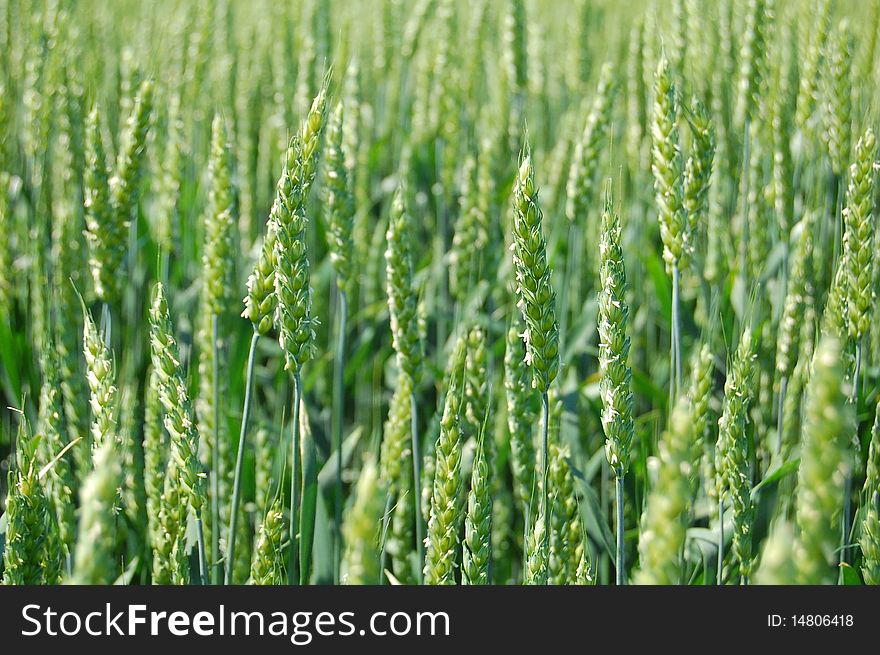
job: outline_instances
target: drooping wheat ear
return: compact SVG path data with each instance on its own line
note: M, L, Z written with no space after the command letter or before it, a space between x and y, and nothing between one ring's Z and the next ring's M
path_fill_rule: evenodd
M746 12L744 29L741 44L737 104L736 108L737 124L741 127L745 126L752 118L760 103L765 74L765 63L767 43L767 35L772 17L765 0L749 0Z
M849 161L851 145L852 103L852 53L854 45L852 33L847 20L843 19L829 35L826 58L828 63L823 80L823 114L824 137L833 173L843 175Z
M424 576L425 585L455 584L455 572L459 550L460 530L464 519L461 471L462 435L461 424L463 384L466 350L465 337L461 336L455 348L440 426L440 430L435 450L435 469L427 531Z
M533 438L533 431L537 416L535 401L535 395L530 383L530 373L525 362L525 348L522 338L524 322L520 313L515 311L511 325L507 332L504 362L504 381L508 431L511 455L510 462L514 483L514 488L521 511L528 513L534 483L535 457Z
M628 310L625 300L626 277L620 239L621 233L620 220L613 207L610 194L606 194L599 247L601 260L600 277L601 288L598 295L599 313L598 326L599 342L600 394L603 403L602 422L606 438L605 449L607 459L616 476L623 477L629 468L631 443L633 436L633 397L631 389L632 372L628 364L630 339L627 334Z
M251 582L256 585L280 585L285 583L284 560L283 552L284 540L287 533L281 497L279 496L268 509L258 528L257 535L250 572Z
M808 133L810 122L816 111L819 100L821 74L820 67L825 51L825 45L831 29L831 15L832 5L831 0L816 0L816 6L811 15L815 17L815 23L809 31L807 48L801 67L795 117L797 125L804 134Z
M491 475L485 449L481 443L478 448L473 464L470 490L468 494L464 531L464 537L462 559L462 584L475 585L489 585L489 578L491 551L492 513ZM482 439L485 440L489 435L484 433Z
M753 387L754 363L755 355L751 329L746 327L743 331L725 383L722 415L719 421L719 433L716 448L718 495L721 501L731 498L733 504L734 520L733 551L739 563L740 575L747 580L752 564L752 519L754 508L751 498L751 485L750 440L748 432L748 414L754 393Z
M90 391L89 400L92 416L91 429L93 449L99 448L105 440L109 439L120 443L117 431L118 401L118 391L114 384L115 376L115 369L109 349L102 337L91 315L83 304L84 323L83 328L83 349L86 366L86 375Z
M716 145L715 127L706 108L695 95L692 99L688 120L693 138L693 154L689 156L684 169L683 196L683 205L687 218L687 230L686 234L687 246L691 254L702 243L702 236L705 232L704 218L706 211Z
M687 395L682 395L671 413L668 427L658 445L659 465L657 479L650 492L640 524L639 551L640 557L640 569L634 580L639 584L678 584L682 582L681 554L684 550L689 507L692 499L693 478L697 473L692 466L697 443L697 436L693 429L693 406Z
M146 499L149 541L155 551L162 537L161 524L162 498L167 460L167 443L161 416L162 410L159 395L159 378L154 368L150 367L147 386L145 390L143 440L144 466L144 480Z
M285 357L285 369L294 374L298 373L302 365L313 357L315 320L311 315L312 291L309 281L309 263L306 247L306 229L307 223L302 195L303 151L297 137L291 141L291 148L297 153L294 158L296 171L285 168L278 183L273 209L274 213L273 220L277 231L274 252L276 263L274 280L277 305L275 321L279 332L279 341Z
M212 134L209 164L210 186L207 211L204 221L205 238L202 259L203 300L208 314L221 315L227 303L233 275L233 237L236 226L234 190L232 184L229 146L225 123L219 114L215 114L212 124Z
M683 167L677 122L678 111L675 88L672 81L669 63L665 55L661 55L654 79L654 101L651 130L652 142L652 167L661 238L663 245L663 257L668 269L680 267L684 249L686 222L683 201Z
M145 150L153 106L154 82L145 79L138 90L132 111L127 121L116 163L116 170L109 182L114 225L125 234L137 204L137 196L141 171L146 160ZM113 273L119 277L118 272L113 269Z
M99 111L95 108L89 113L86 130L86 169L84 175L84 202L86 226L85 236L89 249L89 265L96 297L100 300L111 303L118 299L120 281L119 268L125 255L126 241L126 223L117 221L118 216L111 208L108 167L104 147Z
M372 458L367 458L362 468L353 495L353 502L345 514L342 530L345 546L342 559L341 580L343 584L357 585L364 584L377 584L380 574L378 545L384 498L378 474L378 469Z
M40 402L38 420L38 431L42 436L47 461L55 460L48 475L48 490L55 512L59 538L66 559L72 554L76 532L76 505L75 492L77 485L70 464L70 455L58 457L69 442L70 437L65 423L60 374L57 355L51 341L47 340L48 350L41 355L43 376L43 381L40 392Z
M549 473L550 487L551 526L549 563L549 584L562 585L574 584L577 579L577 571L584 557L583 528L580 518L578 503L573 476L568 463L570 452L568 447L558 446L559 423L557 419L555 430L558 436L550 446L550 469Z
M781 378L791 377L798 357L800 332L804 313L804 302L807 291L808 279L813 247L813 233L815 220L812 214L807 214L795 228L797 241L793 255L788 287L779 324L779 334L776 347L776 370Z
M23 415L20 420L16 443L17 447L15 466L9 467L5 517L7 521L5 540L3 585L14 585L56 584L58 579L49 579L53 554L49 552L51 527L53 520L39 475L39 462L37 456L39 436L30 434Z
M411 252L410 219L406 206L406 190L402 185L397 191L392 202L386 238L387 244L385 253L386 269L386 286L393 342L399 368L407 374L416 386L420 378L424 353L420 331L418 325L418 301L413 279L413 265Z
M471 154L465 158L461 171L461 180L460 211L455 224L451 250L449 257L449 286L451 294L460 303L465 302L480 279L491 279L486 277L487 271L483 270L482 265L488 258L486 250L489 240L488 219L489 221L488 200L480 187L480 177L484 163Z
M277 298L275 294L275 271L277 264L275 250L275 246L277 238L277 225L271 216L266 231L255 266L247 281L247 295L244 299L245 308L241 316L251 321L257 333L262 336L267 335L272 328L277 305ZM271 215L275 216L282 210L273 206Z
M844 228L843 240L846 265L847 300L846 304L848 333L853 342L858 343L869 329L873 304L874 228L872 213L874 198L874 182L877 153L877 145L873 130L869 128L856 144L855 159L851 165L846 207L843 212Z
M862 496L866 509L862 523L859 541L862 554L862 563L861 568L865 584L876 585L880 584L880 402L875 411L875 419L872 427L866 471L866 477L862 492Z
M109 439L98 446L94 454L94 467L84 481L80 493L80 515L79 532L71 581L75 584L112 584L117 576L114 552L116 545L115 504L122 473L116 443Z
M844 374L839 342L835 338L824 337L817 347L813 361L813 370L806 392L801 457L798 478L796 505L801 547L796 559L800 584L832 584L836 579L837 549L840 537L840 520L844 491L844 483L852 464L849 450L855 425L854 405L847 402L847 395L843 386Z
M602 140L610 124L612 100L615 88L611 65L607 61L601 68L598 85L580 138L575 144L567 181L565 213L569 221L585 221L588 210L594 201L593 185L596 171L598 167Z
M158 379L160 400L164 409L164 425L170 437L171 451L170 455L177 467L180 482L194 512L198 516L204 503L204 493L203 486L205 474L198 458L199 436L194 418L194 413L185 382L177 344L175 340L163 284L157 283L150 314L152 364Z
M352 282L352 233L355 209L349 178L350 176L346 161L346 153L344 149L344 114L343 103L339 101L332 112L328 124L325 148L325 158L326 162L324 199L328 230L328 244L330 252L330 260L334 268L338 287L342 290L347 290Z
M533 387L545 394L557 375L559 367L559 333L556 315L556 295L552 285L552 272L548 262L542 224L542 213L538 204L538 193L531 161L530 147L527 142L524 148L514 188L513 205L513 258L515 267L518 305L525 322L523 337L526 347L526 363L531 369Z

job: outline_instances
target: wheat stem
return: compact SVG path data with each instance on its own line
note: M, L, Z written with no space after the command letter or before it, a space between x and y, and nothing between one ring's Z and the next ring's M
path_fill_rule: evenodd
M417 404L415 389L413 388L410 398L411 412L411 443L413 467L413 478L417 486L421 478L421 454L418 435ZM421 493L414 493L414 507L417 551L419 564L417 573L419 585L423 583L423 567L425 560L424 529L421 505Z
M300 409L302 398L302 385L300 373L297 371L294 375L294 401L292 423L291 456L291 497L289 531L288 576L288 584L294 584L299 580L298 567L297 543L299 524L298 526L299 498L299 471Z
M342 495L343 491L342 478L342 441L343 429L342 420L344 409L344 386L347 314L347 294L344 289L339 289L338 298L337 346L334 363L333 410L333 448L335 452L336 463L335 502L334 512L335 520L334 547L334 583L339 584L339 572L341 561L341 541Z
M248 356L245 391L245 396L241 423L238 449L234 474L233 492L227 544L227 564L225 572L224 583L228 585L231 581L232 568L231 563L235 561L236 531L240 498L241 482L246 444L247 428L251 407L251 400L254 375L254 368L256 347L259 339L259 333L255 327L251 339Z

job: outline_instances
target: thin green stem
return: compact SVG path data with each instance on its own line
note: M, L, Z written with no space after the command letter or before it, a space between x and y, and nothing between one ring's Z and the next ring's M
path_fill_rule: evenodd
M197 531L197 540L198 556L200 579L200 585L208 585L207 560L203 524L201 516L199 512L196 516L195 522Z
M334 559L334 583L339 584L341 559L341 549L342 495L343 490L342 479L342 468L343 464L342 447L344 396L345 351L347 314L347 293L343 290L339 290L338 299L337 347L334 364L333 431L333 447L336 459L335 502Z
M385 573L387 566L387 535L389 527L392 500L392 496L389 491L386 495L385 505L382 517L382 530L380 544L380 562L379 585L387 578Z
M246 445L247 428L251 405L252 388L254 375L254 364L256 348L259 338L259 334L255 327L251 340L248 357L244 404L241 423L238 449L235 469L230 523L227 542L228 546L224 583L227 585L231 584L231 575L233 567L236 541L236 532L244 456Z
M549 535L550 519L549 496L549 412L549 400L547 391L543 391L541 395L542 407L542 417L541 421L542 439L542 508L544 523L544 531L542 543L544 579L542 583L547 584L549 576Z
M213 440L211 447L211 519L212 533L211 538L212 566L212 580L214 584L220 584L220 579L219 537L221 532L219 506L220 501L219 482L221 475L221 462L219 446L220 433L219 386L219 374L218 317L215 313L211 315L211 331L212 365L213 419L214 423Z
M624 523L624 474L621 472L617 472L615 477L616 483L616 572L616 585L621 586L626 585L625 564Z
M417 425L417 404L415 390L410 394L411 414L411 444L413 464L415 521L415 530L417 543L418 563L417 572L419 585L423 582L423 571L425 557L424 548L424 528L422 519L421 498L419 491L421 484L421 458Z
M299 449L300 433L299 429L300 417L300 408L302 397L302 385L300 373L297 371L294 375L294 404L292 414L291 463L291 484L290 495L291 499L289 528L288 575L288 584L295 584L299 580L298 569L297 544L299 523L300 487L300 475L299 470L300 464Z

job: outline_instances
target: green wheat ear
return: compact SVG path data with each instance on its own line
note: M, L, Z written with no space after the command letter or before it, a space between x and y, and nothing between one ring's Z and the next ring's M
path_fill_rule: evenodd
M236 227L234 191L232 185L230 156L227 133L223 119L218 113L212 121L212 134L209 164L209 173L211 180L207 213L204 221L205 241L202 264L205 303L211 314L218 315L223 314L232 284L233 274L233 263L234 231Z
M669 269L680 265L683 255L685 243L686 220L683 201L683 166L679 140L676 93L672 80L669 62L664 54L660 60L655 74L653 118L651 127L652 145L652 167L663 251L663 258Z
M352 284L352 235L354 216L354 202L349 180L350 172L347 167L343 128L344 122L344 110L341 100L333 110L329 119L325 149L325 159L326 163L324 199L328 226L328 243L330 251L330 259L336 273L337 283L340 289L346 290Z
M122 471L115 441L109 439L97 447L94 454L94 468L86 478L81 488L79 533L71 582L78 584L112 584L117 576L114 553L116 545L115 506L118 487L121 481Z
M877 148L876 140L873 130L869 128L856 144L855 159L851 165L846 207L843 211L844 229L844 260L846 264L847 308L847 322L849 337L857 343L869 330L874 296L873 283L874 227L872 212L874 200L874 183Z
M526 347L526 361L532 372L534 387L545 394L559 371L559 334L556 313L556 295L552 285L552 272L548 263L545 240L542 225L542 213L538 204L538 192L535 182L528 142L523 150L514 188L513 205L513 257L515 268L518 305L525 322L523 337Z
M605 446L606 457L616 476L621 477L625 475L630 465L630 450L633 437L633 415L632 372L628 362L630 339L627 334L628 308L625 299L626 278L621 243L621 233L620 220L613 207L610 192L605 197L600 245L600 279L601 289L598 296L599 312L598 326L599 344L600 394L603 406L602 423L606 437Z
M751 464L748 454L750 450L747 426L749 409L753 398L753 382L755 353L751 330L747 326L743 331L725 383L722 415L719 421L719 434L716 446L718 494L720 499L732 498L734 513L733 551L739 563L740 572L743 577L748 577L753 563L752 544L752 524L754 505L751 496Z
M180 359L177 343L174 336L163 284L157 283L150 314L152 363L158 379L160 400L164 410L164 425L170 436L171 456L177 466L180 483L188 496L193 511L198 515L205 501L203 485L205 475L198 459L199 437Z
M411 251L411 221L406 206L406 190L402 185L396 192L391 205L388 228L386 236L387 244L385 253L386 269L386 286L393 342L399 367L417 384L420 380L424 355L424 348L418 323L418 300L413 281L413 265Z
M862 564L861 568L865 584L880 585L880 404L878 402L872 429L866 472L866 477L862 492L863 501L866 509L861 528L861 534L859 539L862 555Z
M250 572L251 582L256 585L279 585L284 584L285 580L283 548L285 536L287 532L282 503L280 497L274 501L261 522L258 530Z
M440 431L435 450L435 467L426 542L424 577L425 583L430 585L455 584L455 572L459 550L459 535L464 516L461 488L462 482L460 470L462 449L461 420L466 349L465 337L461 336L455 348L440 426Z
M669 419L669 425L658 446L660 464L657 479L648 497L647 504L641 519L639 540L640 570L634 580L640 584L681 584L683 574L680 555L685 545L688 511L692 498L692 479L696 474L692 466L696 437L693 428L693 408L688 396L682 396L677 403Z
M852 465L850 446L856 425L854 404L847 402L848 394L845 389L841 346L835 338L825 337L819 342L813 360L813 372L807 387L804 409L804 422L796 501L797 523L800 529L800 549L796 558L799 580L803 584L831 584L837 579L836 567L840 534L840 519L843 506L844 484Z

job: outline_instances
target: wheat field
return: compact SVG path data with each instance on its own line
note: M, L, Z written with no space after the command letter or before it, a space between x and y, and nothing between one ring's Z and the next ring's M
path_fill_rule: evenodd
M875 315L880 279L880 237L877 233L880 0L659 0L618 4L612 0L324 0L276 1L0 0L0 523L0 576L4 584L880 584L880 324Z

